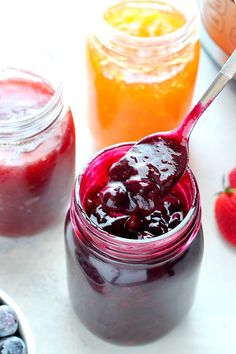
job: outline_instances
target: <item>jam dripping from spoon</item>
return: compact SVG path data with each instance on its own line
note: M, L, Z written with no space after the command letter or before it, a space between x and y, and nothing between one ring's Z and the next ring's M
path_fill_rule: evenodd
M119 213L131 215L142 216L150 215L156 209L163 198L168 195L181 178L185 171L189 160L189 139L192 131L197 121L205 111L236 73L236 49L222 68L213 82L197 104L187 116L179 127L172 131L153 134L142 139L138 142L118 161L112 165L109 171L109 176L107 184L100 192L99 196L102 207L107 213Z

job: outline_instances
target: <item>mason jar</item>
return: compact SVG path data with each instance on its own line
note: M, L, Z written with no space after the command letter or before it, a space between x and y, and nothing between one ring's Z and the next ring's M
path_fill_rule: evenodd
M100 149L115 143L140 140L142 137L158 131L170 130L176 128L189 111L191 106L199 61L200 48L199 39L199 12L197 0L151 0L145 1L139 0L125 1L109 1L110 5L98 11L99 15L93 20L95 24L87 43L88 91L88 118L95 148Z
M33 234L47 228L59 217L68 206L70 194L74 179L75 167L75 133L73 119L70 109L63 95L63 84L59 78L53 59L48 55L35 48L17 48L12 49L8 48L2 54L0 60L0 235L21 236Z
M187 212L182 222L171 231L158 237L141 240L128 239L123 237L115 236L99 228L88 216L84 208L89 192L98 185L103 185L110 166L122 157L133 144L123 144L111 147L98 154L85 168L76 180L70 209L67 215L65 226L65 238L68 282L70 298L74 309L83 324L96 335L110 342L127 345L140 344L152 341L164 335L173 329L189 311L193 303L203 251L203 234L201 224L201 210L198 186L189 167L176 188L186 207Z

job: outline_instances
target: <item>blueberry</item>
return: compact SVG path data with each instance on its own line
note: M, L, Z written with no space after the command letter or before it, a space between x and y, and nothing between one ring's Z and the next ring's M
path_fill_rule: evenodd
M135 215L131 215L133 216L130 216L124 224L125 228L131 232L135 232L139 230L142 225L142 219L139 218Z
M4 337L7 336L12 335L17 331L18 325L18 320L16 315L12 308L7 305L4 305L0 306L0 337Z
M26 347L24 341L18 337L14 336L4 339L0 340L0 354L26 354Z

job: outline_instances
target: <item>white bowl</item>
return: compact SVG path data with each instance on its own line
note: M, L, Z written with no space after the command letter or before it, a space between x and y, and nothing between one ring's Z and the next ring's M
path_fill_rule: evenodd
M18 330L20 335L25 342L27 349L27 354L36 354L35 344L34 341L31 330L25 317L23 313L16 303L3 291L0 288L0 305L3 304L9 305L15 312L18 318L19 323L19 327Z

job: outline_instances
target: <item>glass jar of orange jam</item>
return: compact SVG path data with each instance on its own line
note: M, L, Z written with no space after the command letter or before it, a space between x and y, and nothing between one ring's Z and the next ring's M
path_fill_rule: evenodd
M87 47L89 103L88 108L89 122L94 140L95 146L98 150L108 145L124 141L135 141L148 134L160 131L176 128L190 108L191 104L198 67L200 47L199 42L199 12L196 0L162 0L145 1L135 0L131 1L112 2L111 6L102 11L102 15L96 21L96 28L88 38Z

